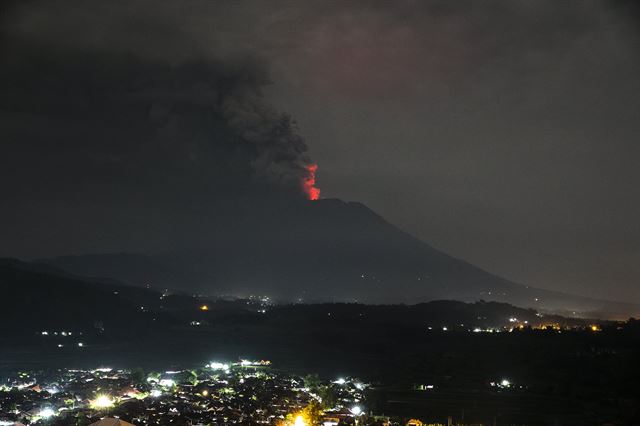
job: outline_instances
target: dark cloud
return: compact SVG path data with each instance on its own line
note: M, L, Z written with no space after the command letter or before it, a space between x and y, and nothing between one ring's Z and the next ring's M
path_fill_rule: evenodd
M216 222L235 208L229 206L246 199L305 198L311 163L305 143L291 117L273 108L261 93L270 80L266 63L253 51L238 49L234 52L200 51L194 39L181 31L174 18L140 14L141 10L121 4L96 9L79 4L77 8L61 10L59 5L29 2L18 4L3 22L6 38L0 65L0 105L4 155L0 159L2 200L13 208L3 211L2 218L9 231L5 241L12 241L16 254L37 242L40 251L137 250L165 249L180 242L187 246L195 244L194 235L214 232L206 219Z
M264 69L248 60L232 64L205 61L170 64L145 60L131 55L95 54L60 50L30 57L18 53L15 62L4 61L1 73L4 95L0 105L7 130L5 168L32 160L38 171L51 177L41 189L52 190L52 186L65 186L79 180L89 183L107 183L123 186L154 183L164 187L183 180L176 189L192 194L194 186L215 196L217 191L237 192L254 180L263 187L271 185L276 189L300 192L310 161L306 156L307 148L290 117L278 112L265 102L259 91L268 82ZM33 170L19 169L15 180L30 186ZM31 46L21 46L20 52L29 51ZM23 194L26 188L16 187Z
M79 222L85 228L86 236L99 251L101 244L113 248L131 246L130 227L136 226L135 248L147 250L154 246L159 234L166 234L164 247L179 235L187 246L190 236L207 226L200 224L209 215L221 215L230 199L257 198L306 197L304 183L309 177L307 147L290 116L277 111L264 100L261 90L270 81L264 63L244 54L217 60L210 55L197 58L153 57L140 52L117 49L95 49L36 41L27 38L14 40L1 60L0 87L4 95L0 102L4 154L1 158L3 202L13 207L4 211L3 218L11 230L6 241L15 240L14 247L28 247L48 234L55 236L54 250L66 250L64 240L71 241L70 250L85 250L86 245L74 229ZM46 233L34 232L26 217L45 225ZM162 228L172 222L172 232Z

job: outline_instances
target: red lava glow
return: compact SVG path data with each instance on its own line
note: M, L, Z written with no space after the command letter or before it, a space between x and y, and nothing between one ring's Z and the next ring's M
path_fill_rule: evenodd
M317 164L311 164L307 166L308 175L303 181L303 189L309 200L318 200L320 196L320 189L315 186L315 178L316 172L318 168Z

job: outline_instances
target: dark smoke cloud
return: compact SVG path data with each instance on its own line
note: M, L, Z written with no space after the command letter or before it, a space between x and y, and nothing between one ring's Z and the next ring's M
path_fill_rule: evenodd
M106 177L113 183L122 184L174 185L182 180L176 189L192 193L194 187L209 189L209 194L250 190L252 185L268 190L302 194L300 184L306 178L307 148L290 117L277 111L264 100L260 89L269 81L264 68L251 60L217 62L210 60L191 61L171 64L148 60L129 55L105 54L99 55L77 52L59 51L38 57L17 56L14 63L5 56L0 73L2 91L5 95L0 101L3 117L7 154L2 160L6 169L16 162L15 155L29 157L38 163L38 173L50 176L45 186L59 185L59 190L78 191L73 182L98 183ZM24 187L15 187L23 194L33 192L29 177L35 170L19 169L11 182L23 182ZM27 128L22 124L26 120L33 122ZM32 50L28 45L20 50Z
M302 183L309 177L307 147L292 118L269 105L261 91L270 82L267 64L255 50L208 45L189 29L189 22L179 22L179 16L196 16L189 12L181 14L162 2L157 9L148 2L118 2L96 5L73 1L64 5L45 2L14 2L11 8L6 7L2 23L3 51L0 61L1 121L7 155L1 161L5 170L13 170L13 175L3 181L13 183L6 190L18 196L40 190L56 197L66 192L78 198L95 194L93 184L117 193L125 185L138 191L159 192L162 199L172 195L197 196L199 191L210 196L272 192L284 195L304 196ZM15 169L10 165L26 163L37 166L37 172L23 168ZM33 182L34 174L49 176L46 182Z
M202 44L166 7L153 8L149 2L115 2L105 5L81 3L16 2L3 13L0 64L0 128L2 143L0 190L4 204L11 207L0 212L0 221L5 224L2 239L13 243L7 254L128 250L164 250L181 246L191 247L217 233L219 226L247 209L270 200L306 198L302 185L309 177L307 147L292 118L270 105L262 91L271 81L268 62L256 50Z
M257 176L282 187L294 190L301 190L301 183L309 177L308 167L311 163L306 155L307 147L290 116L278 112L273 108L265 103L256 91L245 88L233 90L230 94L223 97L219 108L228 125L240 138L243 142L252 146L255 156L250 162Z

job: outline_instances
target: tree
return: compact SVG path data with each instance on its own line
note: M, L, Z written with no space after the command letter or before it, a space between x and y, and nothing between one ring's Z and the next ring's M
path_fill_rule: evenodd
M155 381L159 381L161 377L161 374L158 372L150 372L147 377L150 380Z
M131 372L131 373L130 377L133 384L139 386L145 383L146 376L144 370L140 367L135 367Z
M190 370L187 379L187 381L193 385L194 386L198 384L198 376L195 370Z
M324 385L319 387L317 394L321 399L321 404L323 409L330 409L335 407L337 403L337 396L335 391L333 387Z
M303 378L304 383L305 387L309 389L312 393L317 393L319 386L320 388L321 382L319 376L316 374L309 374Z

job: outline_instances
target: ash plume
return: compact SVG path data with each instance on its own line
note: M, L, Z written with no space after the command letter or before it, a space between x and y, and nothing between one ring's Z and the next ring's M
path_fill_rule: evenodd
M45 168L59 189L64 189L65 183L79 179L91 184L91 170L108 168L112 180L130 179L134 174L150 181L182 180L183 186L204 186L214 193L219 190L230 193L249 190L255 185L275 191L303 195L303 183L308 176L307 146L290 116L279 112L265 101L259 91L265 80L257 70L247 72L247 67L211 61L170 65L111 55L99 56L64 52L59 57L20 59L17 65L6 61L2 68L2 91L7 94L0 103L3 110L15 118L12 124L7 119L4 128L13 136L8 143L22 146L18 151L42 151L59 141L64 151L40 166ZM42 124L41 130L18 127L15 120L26 117ZM55 70L47 75L40 75L40 69Z
M298 134L296 124L289 115L281 113L265 102L257 91L243 87L223 97L220 106L222 114L230 128L237 134L242 142L253 146L255 155L251 162L252 167L258 178L263 179L280 187L296 191L304 190L306 181L310 178L310 167L315 167L306 155L308 148L303 138Z
M58 8L45 2L34 2L28 5L17 2L3 21L3 54L0 58L0 108L3 112L0 128L5 136L9 154L0 160L0 167L12 172L5 193L16 195L37 191L48 192L57 200L69 197L78 200L99 192L102 199L126 201L136 193L143 192L161 204L172 198L184 199L273 193L293 197L308 197L306 188L312 163L307 153L308 148L291 117L269 105L261 90L271 82L267 66L255 52L219 47L202 48L200 39L193 37L170 16L149 16L123 3L106 6L98 16L81 2L69 17ZM33 170L15 169L10 164L32 163L46 180L34 180Z

